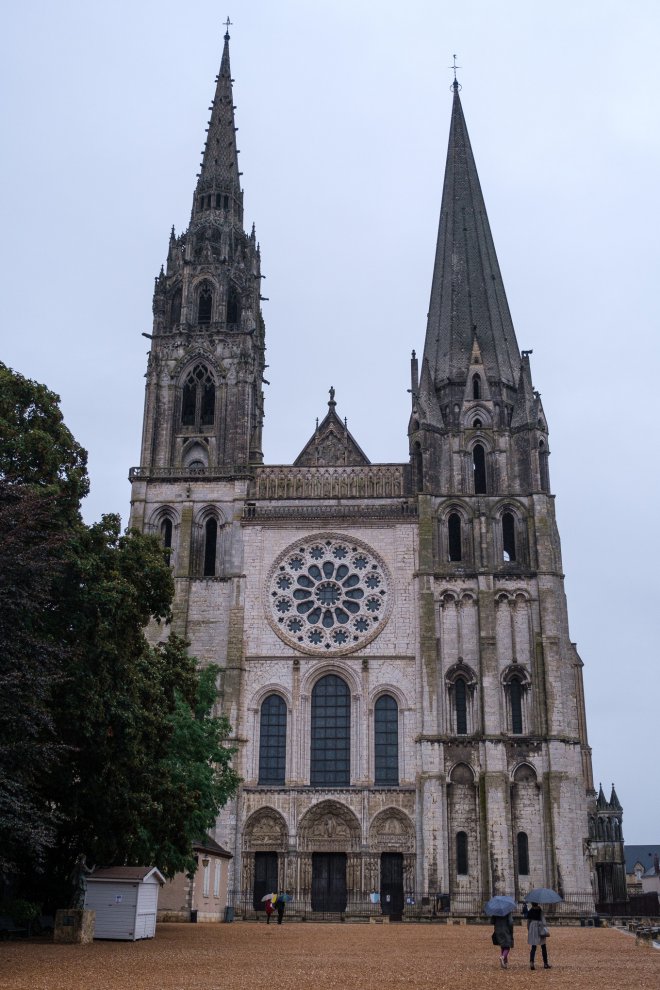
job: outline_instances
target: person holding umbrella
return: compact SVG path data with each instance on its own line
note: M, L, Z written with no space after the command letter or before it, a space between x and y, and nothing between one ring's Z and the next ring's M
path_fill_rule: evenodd
M528 934L527 941L530 946L530 970L535 970L535 957L537 946L540 945L544 969L552 968L549 963L546 943L546 939L549 933L544 915L541 907L536 903L532 903L527 919Z
M527 916L528 935L527 941L530 946L530 969L535 971L535 958L537 946L540 944L544 968L548 969L553 967L549 964L546 942L549 932L544 914L541 905L549 903L560 903L562 899L561 895L548 888L539 888L530 892L525 899L532 904Z
M500 964L503 969L507 969L509 953L514 946L513 919L513 913L517 908L517 904L511 897L499 895L490 899L484 906L484 912L489 915L494 926L492 937L493 944L500 947Z

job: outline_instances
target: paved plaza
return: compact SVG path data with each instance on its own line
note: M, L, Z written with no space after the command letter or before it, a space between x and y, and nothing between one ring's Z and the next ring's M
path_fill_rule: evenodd
M524 929L516 928L516 943L507 972L500 969L489 926L419 925L374 925L285 923L280 927L271 922L210 925L170 924L158 926L156 939L138 942L96 942L87 946L66 946L35 940L0 943L0 990L222 990L349 990L395 988L446 990L521 990L530 988L584 990L657 990L660 985L660 950L636 945L634 937L613 929L553 928L548 944L553 969L529 971Z

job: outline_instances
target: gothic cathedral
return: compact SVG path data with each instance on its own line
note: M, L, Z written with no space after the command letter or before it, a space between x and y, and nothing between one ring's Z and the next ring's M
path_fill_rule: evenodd
M337 413L332 389L327 414L292 465L264 465L262 447L265 330L261 312L260 250L254 232L245 232L227 34L188 230L170 238L166 269L156 278L140 465L132 470L132 527L158 534L170 552L176 588L173 625L200 662L219 665L219 705L232 723L242 788L218 819L214 838L233 853L233 894L256 908L266 892L286 888L310 909L355 910L377 891L395 916L409 904L438 900L471 914L491 892L521 897L536 886L550 886L584 902L625 899L620 804L594 792L579 657L569 635L560 546L548 468L548 424L532 381L529 354L518 349L456 83L428 320L422 360L412 357L408 463L372 464Z

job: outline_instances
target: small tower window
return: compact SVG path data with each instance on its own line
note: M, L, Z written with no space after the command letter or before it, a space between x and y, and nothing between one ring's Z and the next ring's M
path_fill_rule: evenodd
M172 538L173 528L171 518L166 518L162 521L160 529L162 546L166 549L171 549L172 545Z
M523 832L519 832L517 836L517 850L518 874L525 876L529 874L528 836Z
M413 461L415 484L415 490L419 492L423 491L423 457L420 443L416 441L413 450Z
M180 323L181 319L182 297L182 291L179 286L174 292L171 303L170 314L170 320L172 325Z
M474 374L472 378L472 393L473 399L477 400L481 398L481 382L479 374Z
M474 490L476 494L487 494L486 473L486 464L484 447L480 444L476 444L473 449Z
M220 193L216 193L215 200L215 205L216 209L220 209L221 207L221 195Z
M204 546L204 562L203 575L206 577L215 576L216 572L217 540L217 536L218 528L216 519L211 518L206 521L204 531L205 535Z
M454 688L456 719L456 733L459 735L464 735L468 733L467 718L467 686L464 677L459 677L455 682Z
M228 195L224 195L223 200L223 208L225 211L229 209L229 197Z
M550 491L548 457L548 452L545 444L543 440L540 440L539 445L539 465L541 490L546 493Z
M522 734L523 730L522 705L522 687L518 676L511 679L509 686L509 691L511 714L511 730L513 734Z
M227 324L237 325L240 321L240 310L238 293L234 285L229 286L227 301Z
M482 425L482 420L478 418L476 418L473 423L473 428L476 429L481 429Z
M448 558L450 562L462 561L461 521L461 519L458 513L451 513L448 518L447 526L448 534Z
M462 831L457 833L456 838L456 870L458 875L468 875L469 870L468 855L468 837L466 832Z
M504 561L511 562L516 560L515 525L514 515L510 512L505 512L502 517L502 527L503 557Z
M211 286L208 282L204 282L200 288L198 300L198 317L197 322L200 324L210 323L212 315L213 295Z

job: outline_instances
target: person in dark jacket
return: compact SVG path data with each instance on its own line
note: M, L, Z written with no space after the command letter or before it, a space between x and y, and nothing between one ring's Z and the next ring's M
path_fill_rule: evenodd
M547 924L541 907L537 904L532 904L531 908L528 913L527 919L528 935L527 940L530 947L530 969L535 971L535 958L537 946L541 945L541 950L544 968L549 969L551 967L548 961L548 956L546 943L547 931Z
M508 961L509 953L514 945L513 922L513 916L511 913L505 916L496 916L491 919L494 926L492 939L494 944L499 945L500 949L500 964L503 969L508 968Z

